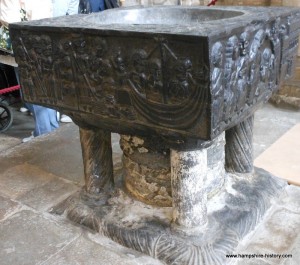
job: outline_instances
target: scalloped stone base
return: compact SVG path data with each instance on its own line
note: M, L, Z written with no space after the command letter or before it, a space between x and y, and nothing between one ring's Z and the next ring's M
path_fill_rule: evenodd
M254 174L227 174L223 190L209 200L207 204L208 214L208 224L202 232L196 236L187 236L172 230L172 207L158 207L147 205L128 196L122 188L121 173L115 174L118 178L117 185L114 192L96 197L91 196L83 190L68 198L52 209L51 213L60 215L64 214L71 220L77 223L88 227L108 237L122 245L136 250L160 260L166 264L188 264L192 265L205 264L218 265L227 263L226 254L232 254L238 247L241 241L261 223L265 214L276 201L287 186L286 182L273 176L264 170L256 168Z

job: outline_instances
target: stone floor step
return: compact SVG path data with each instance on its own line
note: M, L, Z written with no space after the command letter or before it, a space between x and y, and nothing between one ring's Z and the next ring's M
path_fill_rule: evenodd
M300 123L299 123L286 132L286 133L275 142L264 152L260 156L256 158L254 163L256 167L260 167L266 170L276 176L280 178L286 179L289 183L300 186L300 143L299 139L300 131Z

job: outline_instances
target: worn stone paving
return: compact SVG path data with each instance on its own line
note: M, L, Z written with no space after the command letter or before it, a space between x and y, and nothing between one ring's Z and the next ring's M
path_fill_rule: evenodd
M151 265L162 264L161 262L130 249L121 246L111 240L69 221L63 216L52 215L48 212L56 204L80 189L83 183L83 171L78 129L74 124L66 124L52 134L36 138L31 142L22 144L20 138L5 134L0 136L0 265L10 265L33 264L48 265L101 264ZM292 258L280 259L269 258L259 259L228 259L228 264L239 264L296 265L300 264L300 188L295 186L289 186L285 195L278 199L260 226L242 242L239 250L239 254L292 254ZM300 121L300 113L286 110L279 110L270 105L266 105L256 116L254 144L256 157L261 153L285 132ZM113 133L114 163L120 162L120 156L121 152L118 145L119 136Z
M21 139L15 138L16 137L11 137L3 135L0 139L0 152L1 152L10 148L12 147L10 146L13 146L17 145L21 143Z
M50 214L49 209L82 187L83 179L83 171L78 129L74 124L68 124L49 135L36 138L31 142L20 144L13 143L12 148L0 152L0 265L6 265L59 264L63 265L72 264L101 264L99 265L118 264L135 265L139 264L152 265L161 264L160 262L130 249L125 248L116 243L85 228L72 223L65 218ZM118 136L113 134L113 141L118 142ZM115 151L116 162L120 161L119 157Z
M241 244L236 253L245 254L259 254L264 256L264 258L253 258L255 257L238 259L236 263L240 265L247 264L266 264L275 265L279 264L286 265L295 265L300 264L300 187L291 185L286 188L286 192L278 200L274 202L273 206L269 211L264 221L259 226L253 234L246 238ZM285 257L274 256L278 254L283 255L290 255Z

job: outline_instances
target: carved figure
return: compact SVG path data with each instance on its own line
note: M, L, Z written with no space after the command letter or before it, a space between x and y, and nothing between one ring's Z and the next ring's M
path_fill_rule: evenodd
M240 37L240 56L242 56L243 57L248 55L249 53L250 36L249 32L247 31L246 31L242 33Z
M23 92L24 94L25 92L28 97L33 97L34 95L34 90L33 92L34 85L32 77L33 68L31 59L29 57L28 52L25 46L21 46L21 45L14 48L15 55L20 57L21 61L21 63L19 63L19 68L20 74L22 77L21 83ZM22 41L22 38L19 39Z
M86 84L85 88L81 86L77 88L81 97L94 96L95 96L95 90L90 83L89 77L88 77L86 73L86 69L88 69L89 63L89 57L87 53L86 52L87 47L87 43L85 39L79 36L79 37L74 38L69 44L70 48L69 49L71 53L72 54L70 54L74 64L74 72L76 72L75 78L77 79L75 84L82 82Z
M261 54L261 45L262 45L266 35L265 31L261 28L255 35L252 43L250 48L249 59L250 66L249 81L249 89L247 97L247 101L248 105L249 105L253 104L255 100L256 100L260 93L260 86L259 84L260 80L260 76Z
M117 80L119 85L122 86L126 83L128 78L126 70L126 65L125 60L122 55L121 52L122 51L118 51L112 60L112 64L115 70L116 70Z
M270 79L270 75L271 71L270 67L273 66L269 64L272 63L273 65L272 58L272 53L270 49L269 48L265 48L262 55L261 68L260 72L261 74L261 81L265 83L265 84L269 84L268 83Z
M247 30L241 34L240 39L240 55L238 64L237 69L238 74L237 89L236 93L237 95L237 111L240 112L245 108L246 100L247 100L247 96L249 81L249 62L250 34Z
M92 55L88 58L88 66L87 70L88 72L88 76L92 84L96 89L96 94L98 94L103 89L104 77L108 77L110 74L112 66L111 65L109 61L104 57L107 52L107 45L105 40L101 38L97 37L96 38L91 40L91 44L96 48L92 51Z
M171 97L187 98L190 94L191 90L191 84L193 81L191 73L192 65L192 61L188 58L182 60L178 60L174 70L175 72L175 79L170 82L169 89L169 93Z
M163 90L162 75L161 62L159 59L155 58L149 61L148 69L149 73L149 76L147 82L147 87L146 96L147 98L156 102L163 102Z
M75 72L73 60L71 56L70 45L70 40L62 40L53 46L54 51L53 55L54 65L54 74L56 82L56 86L55 88L58 101L62 101L66 104L73 105L72 99L76 94L74 80L75 76L74 72Z
M213 101L212 106L213 118L212 120L213 128L217 127L218 123L223 115L224 93L224 87L223 60L223 56L224 48L222 44L223 43L218 42L213 45L212 50L212 63L214 68L212 74L212 89Z
M224 75L225 82L224 93L224 118L225 122L228 122L232 116L234 109L234 103L236 100L235 92L237 88L237 78L238 80L237 71L237 61L239 54L239 41L237 37L236 36L232 36L228 41L226 47L226 59Z
M132 61L134 69L131 75L130 79L134 86L136 90L140 93L145 95L145 93L147 82L146 70L147 62L147 54L145 50L141 49L136 51L135 51L133 55L132 56Z
M63 100L65 95L75 95L74 84L71 80L74 78L72 68L72 62L70 56L66 55L62 57L58 64L56 68L56 73L58 82L61 83L59 91L61 94L61 99Z
M148 84L151 90L156 91L160 91L163 85L161 79L161 62L157 59L152 59L149 64L149 77Z
M54 97L52 88L54 84L54 79L51 77L53 73L52 47L52 46L50 37L44 35L41 36L34 36L34 42L31 49L30 54L31 60L33 60L36 67L35 70L35 78L34 76L35 82L33 82L41 88L37 92L41 92L40 96L49 98Z
M276 85L279 83L279 72L281 61L281 50L280 31L280 26L281 20L280 18L276 18L272 25L270 30L268 32L268 36L271 42L272 47L271 48L276 60L274 66L275 64L275 70L274 68L275 73L274 77L276 78L274 81Z

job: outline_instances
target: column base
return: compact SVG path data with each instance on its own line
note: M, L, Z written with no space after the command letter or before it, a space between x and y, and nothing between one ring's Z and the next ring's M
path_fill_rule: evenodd
M264 170L256 168L254 174L226 174L226 182L221 192L209 200L207 204L208 214L208 222L206 227L196 235L183 235L179 231L171 229L172 221L172 207L159 207L147 205L128 196L122 188L121 171L115 173L117 186L114 192L102 194L97 197L88 195L83 189L79 192L68 198L52 209L51 213L60 215L64 214L71 220L77 223L88 227L108 237L124 246L131 248L153 257L167 264L225 264L229 262L225 255L233 253L248 233L252 232L262 220L266 212L276 201L287 186L286 182L273 176Z

